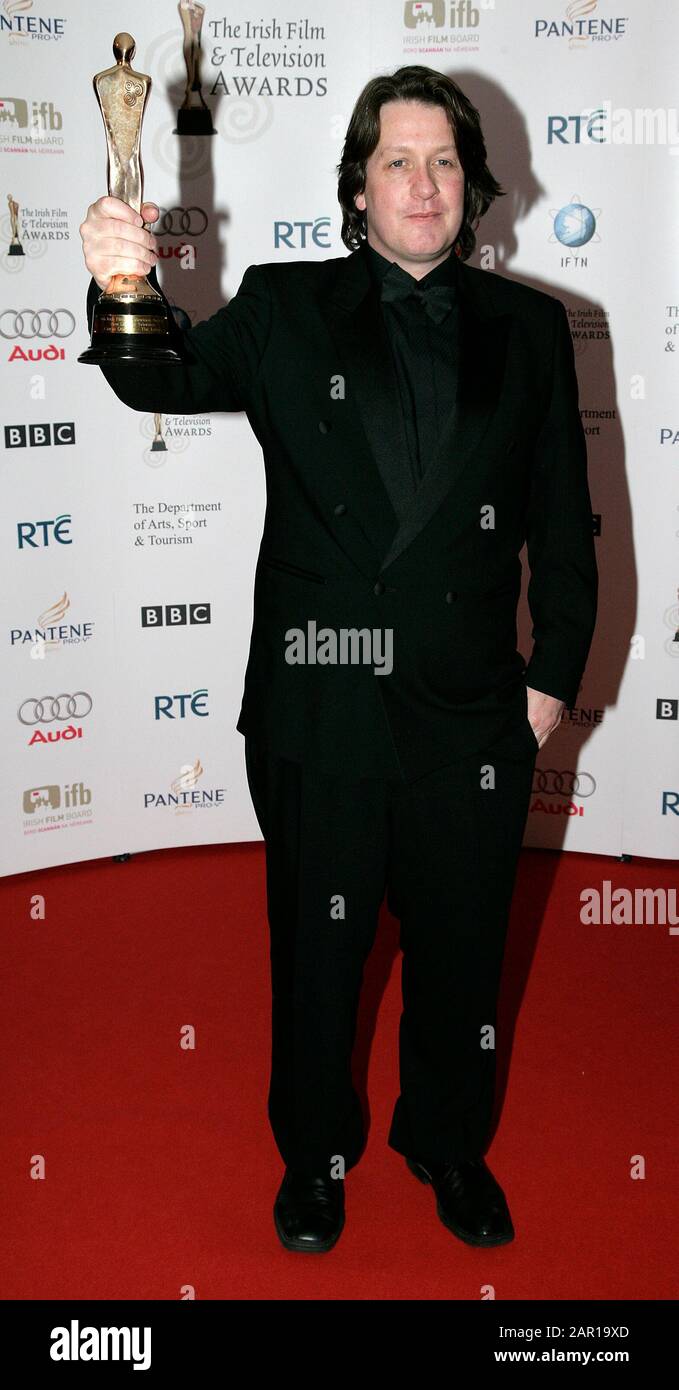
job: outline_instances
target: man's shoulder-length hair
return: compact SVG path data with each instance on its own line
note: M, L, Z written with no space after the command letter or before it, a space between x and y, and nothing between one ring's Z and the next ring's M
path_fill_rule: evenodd
M381 75L368 82L359 95L351 115L340 162L338 166L338 197L343 213L341 238L350 251L358 249L367 236L366 213L355 208L354 197L365 189L366 163L378 144L380 133L380 108L385 102L397 100L420 101L442 106L447 113L465 178L465 190L463 219L454 249L462 261L468 259L475 247L475 229L494 198L505 193L490 171L486 162L486 148L482 133L479 113L455 82L443 74L424 66L412 65L399 68L393 75Z

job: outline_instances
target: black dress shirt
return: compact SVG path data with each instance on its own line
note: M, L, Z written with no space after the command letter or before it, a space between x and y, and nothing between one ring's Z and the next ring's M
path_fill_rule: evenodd
M440 323L434 322L422 303L411 297L380 303L390 343L397 379L404 427L408 444L413 494L436 451L441 430L453 406L457 378L458 313L456 268L453 262L454 252L419 281L366 243L367 260L372 279L380 291L385 275L394 275L404 283L411 280L413 289L425 289L431 285L447 285L453 287L452 306Z

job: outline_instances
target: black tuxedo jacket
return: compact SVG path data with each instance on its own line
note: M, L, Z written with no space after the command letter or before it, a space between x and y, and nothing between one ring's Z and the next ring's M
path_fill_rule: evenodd
M390 494L391 460L406 447L388 338L364 248L330 260L250 265L229 304L182 335L186 366L101 368L117 396L132 409L170 413L245 411L264 453L267 489L265 524L256 568L252 635L238 728L280 754L350 778L399 773L408 781L484 746L526 718L526 685L574 704L596 621L597 577L584 431L580 419L573 349L565 307L553 296L454 260L460 299L458 385L438 448L412 501L405 509ZM285 659L291 629L309 633L309 622L330 630L392 629L393 670L376 675L374 662L292 665ZM527 544L533 647L528 663L517 649L516 615L524 540ZM90 313L98 292L93 280L87 302Z

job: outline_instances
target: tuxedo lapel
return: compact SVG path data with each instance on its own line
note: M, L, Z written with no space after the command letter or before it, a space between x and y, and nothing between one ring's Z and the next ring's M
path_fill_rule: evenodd
M374 550L372 562L375 567L392 541L414 495L414 488L405 484L405 468L393 469L390 462L394 457L408 459L408 447L399 403L397 378L393 365L389 340L380 307L379 291L370 278L363 254L359 249L344 261L332 292L321 304L321 311L339 358L339 370L345 381L347 406L354 405L367 445L368 460L347 449L343 462L344 475L361 508L358 519Z
M457 392L441 432L438 448L416 491L405 483L409 470L390 467L394 454L407 458L407 446L389 340L380 307L379 290L372 282L362 248L346 259L332 293L321 306L325 322L339 352L347 386L347 400L354 398L376 469L372 485L361 488L361 522L373 543L382 569L393 562L419 534L453 487L459 490L464 473L489 424L501 391L510 315L496 313L481 281L468 275L464 264L454 261L458 288L458 355ZM384 500L392 502L385 518ZM356 460L349 460L349 468L356 468Z
M424 474L421 484L382 562L382 569L392 563L412 542L435 513L451 490L462 500L465 474L489 424L499 398L504 372L510 315L486 314L480 302L468 292L462 267L458 322L457 385L456 396L441 432L438 447Z

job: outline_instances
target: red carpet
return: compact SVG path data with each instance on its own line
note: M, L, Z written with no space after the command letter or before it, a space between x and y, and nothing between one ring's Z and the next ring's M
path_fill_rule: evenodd
M124 864L103 860L3 880L5 977L2 1005L6 1080L2 1150L4 1299L181 1299L191 1287L199 1299L479 1299L490 1284L497 1299L675 1299L678 1293L675 1251L677 1220L676 1078L679 1071L675 980L679 938L660 925L584 926L579 918L582 887L676 886L676 864L640 859L629 865L596 856L523 851L514 903L502 1005L505 1035L512 1038L511 1070L499 1088L504 1110L488 1161L507 1192L518 1237L511 1246L489 1251L468 1249L438 1223L431 1190L419 1184L385 1142L397 1085L400 956L397 925L383 909L378 940L367 967L355 1061L358 1086L368 1087L371 1115L368 1148L347 1179L347 1224L336 1250L321 1256L294 1255L281 1249L270 1213L283 1170L265 1115L269 1059L268 936L265 916L263 846L256 844L145 853ZM29 900L38 892L46 899L46 920L32 920ZM179 1046L186 1024L196 1030L195 1051ZM629 1177L634 1155L645 1158L645 1179ZM36 1155L45 1157L45 1180L30 1178Z

